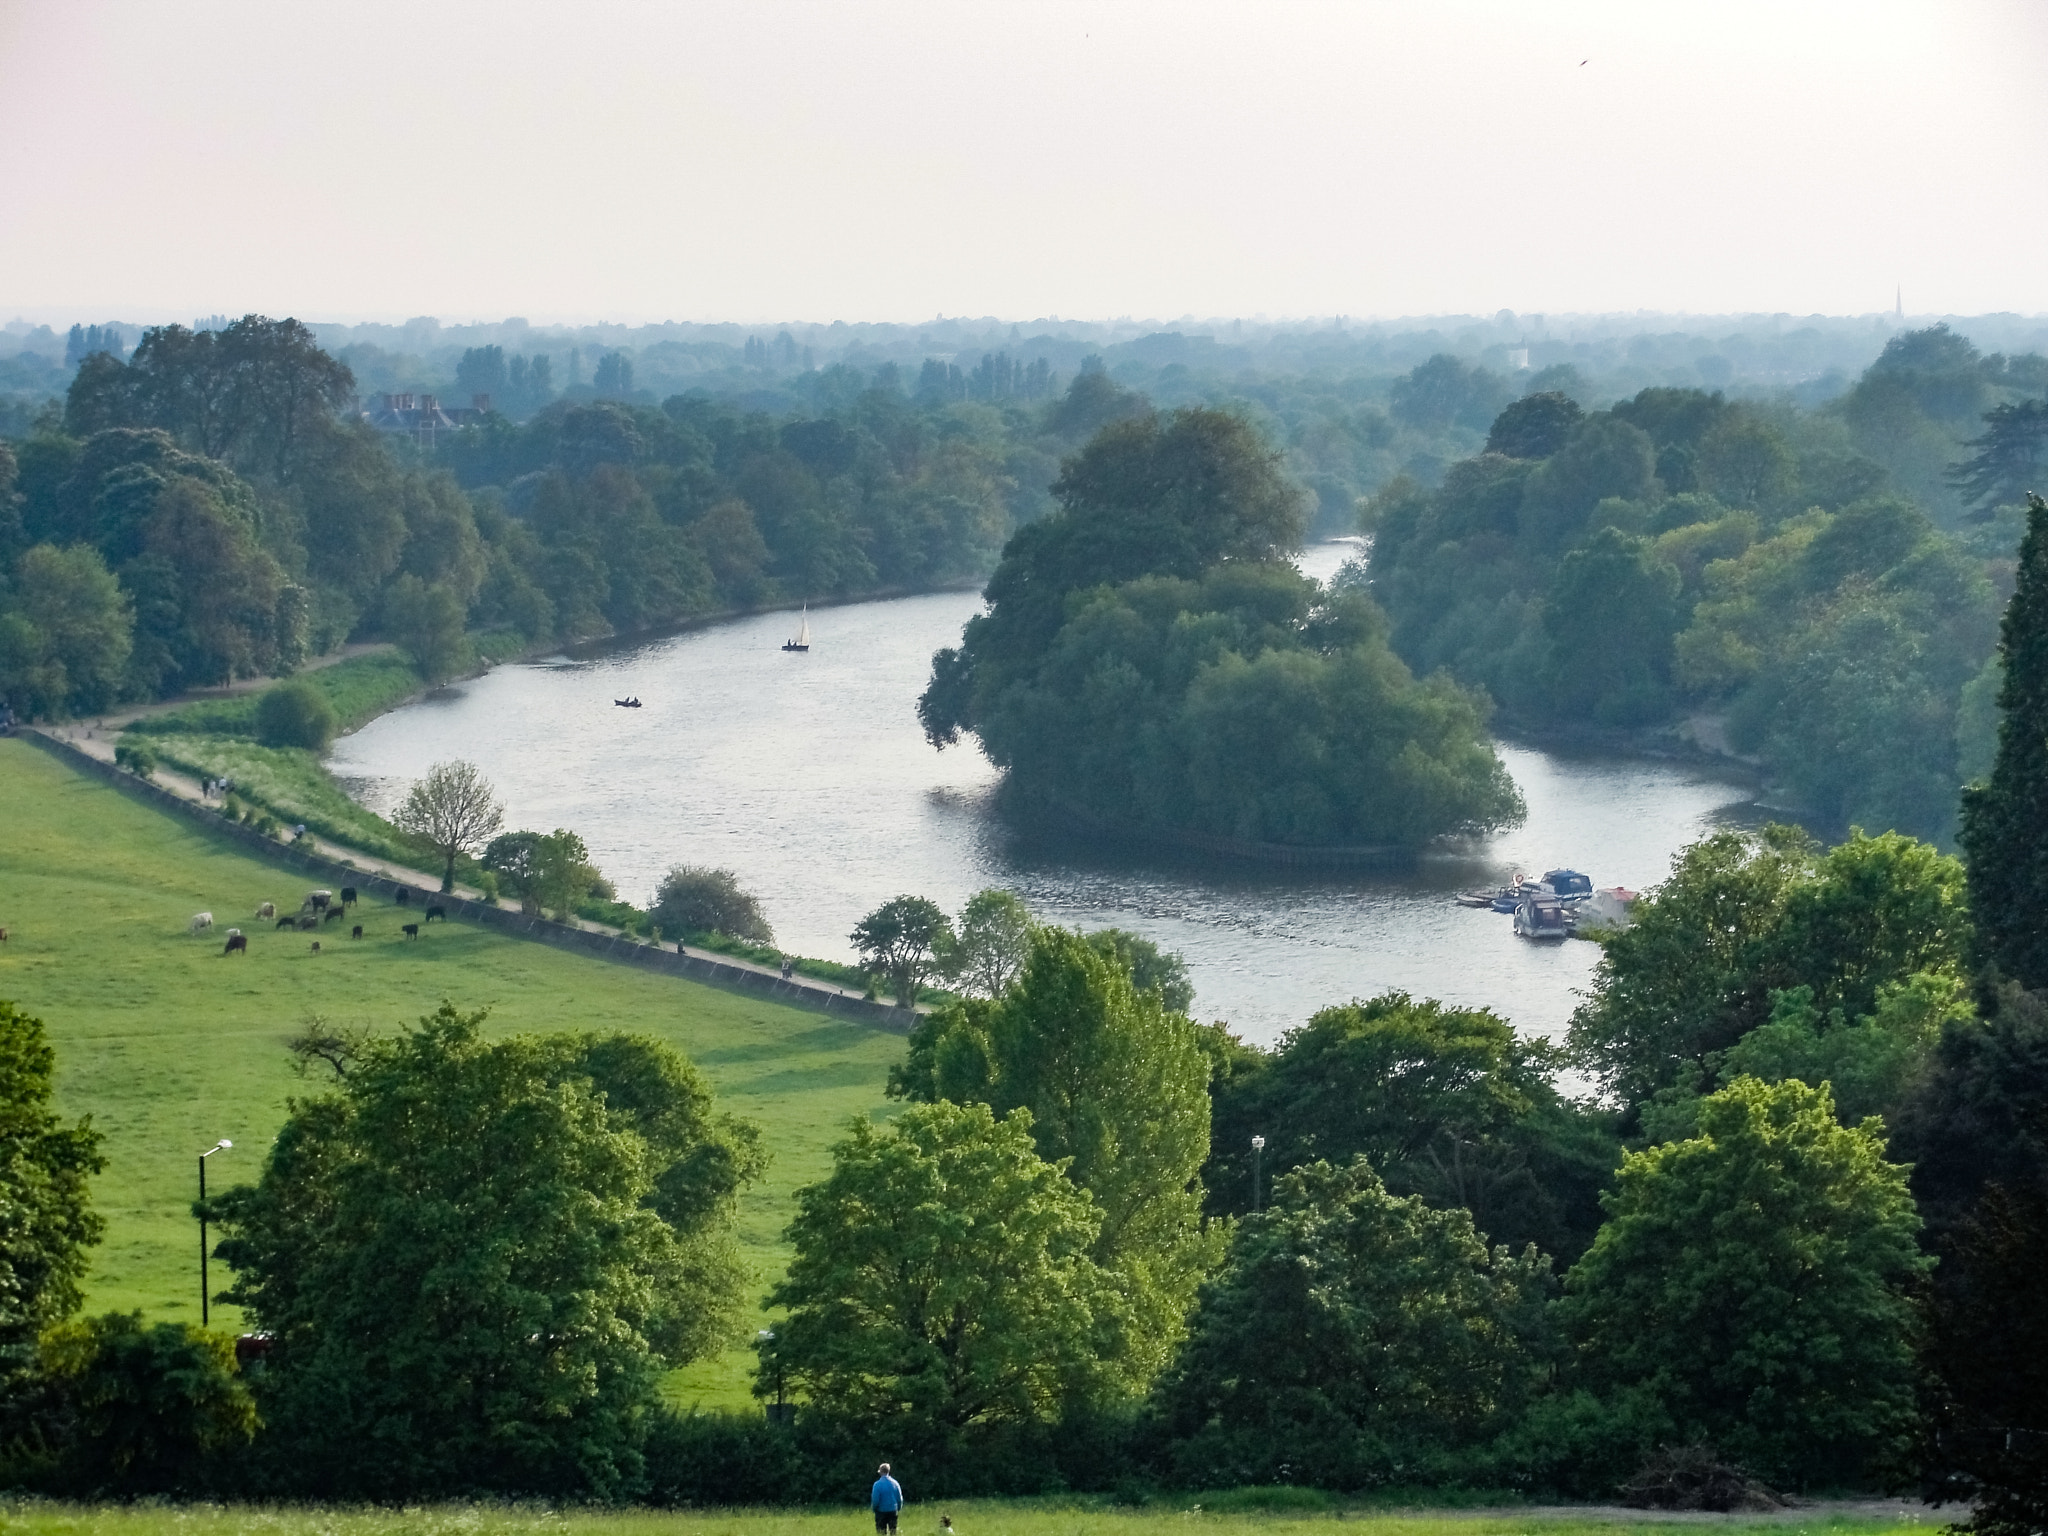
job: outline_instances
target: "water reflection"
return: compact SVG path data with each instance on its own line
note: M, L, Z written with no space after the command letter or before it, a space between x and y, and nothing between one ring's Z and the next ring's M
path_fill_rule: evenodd
M672 862L727 865L761 896L780 941L799 952L848 959L847 933L862 914L895 893L922 893L955 911L975 890L996 883L1016 890L1043 919L1132 929L1187 955L1202 1016L1226 1018L1247 1037L1267 1042L1325 1004L1394 987L1500 1011L1527 1029L1560 1031L1596 957L1589 943L1540 946L1515 940L1506 917L1454 907L1447 893L1520 870L1572 864L1604 884L1643 886L1663 878L1673 851L1727 818L1747 818L1744 789L1691 767L1502 747L1530 808L1525 827L1393 873L1286 871L1101 848L1071 836L1014 834L990 810L996 775L971 746L935 753L923 740L912 709L934 648L952 642L980 602L974 594L935 595L812 611L809 654L782 653L790 616L757 616L588 659L509 666L383 718L335 744L332 765L362 800L387 810L430 763L460 756L477 762L504 795L513 827L575 827L624 895L642 899ZM1321 545L1302 560L1309 573L1326 577L1353 550ZM610 700L633 695L645 707L620 710Z

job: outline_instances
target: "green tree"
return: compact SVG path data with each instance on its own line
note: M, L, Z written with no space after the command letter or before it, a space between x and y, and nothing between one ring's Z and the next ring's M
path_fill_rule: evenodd
M259 1425L254 1400L238 1371L231 1339L184 1323L145 1324L141 1313L113 1313L57 1325L44 1338L41 1354L61 1478L75 1490L128 1496L202 1491L214 1459L247 1448Z
M1156 994L1167 1013L1190 1014L1194 1003L1194 988L1183 956L1177 952L1162 950L1155 941L1123 929L1111 928L1091 931L1085 936L1091 947L1129 972L1134 989Z
M561 828L538 838L532 848L532 898L542 911L553 911L561 921L573 921L577 907L591 896L601 875L590 859L584 840L571 830Z
M2001 403L1983 416L1986 432L1964 444L1977 452L1951 467L1951 478L1966 503L1987 513L2000 506L2018 504L2048 480L2048 399Z
M491 786L474 764L457 760L433 765L425 776L415 783L391 817L394 824L441 855L445 861L442 891L452 891L456 856L481 850L502 825L502 807Z
M768 1301L790 1312L762 1349L757 1394L793 1387L823 1412L845 1416L868 1430L901 1423L946 1433L975 1427L1051 1420L1101 1392L1100 1317L1117 1306L1112 1284L1089 1256L1101 1215L1088 1197L1034 1150L1028 1112L997 1119L987 1106L937 1103L910 1107L885 1131L861 1119L834 1149L830 1176L798 1192L798 1214L787 1231L796 1254Z
M971 897L961 912L956 941L948 957L948 978L975 995L992 999L1002 995L1019 973L1028 956L1034 923L1027 907L1014 893L998 888L988 888Z
M950 920L937 905L921 897L905 895L889 900L864 917L849 937L865 969L885 975L899 1006L913 1007L923 980L941 969L955 942Z
M637 1486L640 1440L664 1370L721 1346L734 1329L744 1272L731 1236L734 1193L760 1164L751 1133L714 1117L700 1076L666 1045L628 1037L567 1034L485 1041L481 1021L446 1005L412 1029L366 1041L331 1091L295 1103L255 1186L238 1186L213 1203L237 1301L276 1342L258 1391L275 1480L309 1497L419 1497L475 1490L618 1496Z
M1322 1010L1217 1089L1207 1178L1214 1208L1242 1214L1252 1209L1253 1135L1266 1140L1257 1162L1268 1180L1316 1160L1344 1166L1362 1156L1398 1195L1419 1195L1437 1208L1465 1208L1488 1239L1518 1247L1533 1240L1548 1253L1576 1257L1599 1224L1598 1193L1618 1159L1618 1146L1597 1118L1568 1106L1552 1083L1560 1055L1541 1042L1521 1039L1509 1024L1486 1010L1462 1010L1392 991L1370 1000Z
M920 1024L902 1074L892 1076L892 1091L909 1098L988 1103L999 1113L1028 1108L1037 1149L1092 1195L1103 1216L1094 1257L1117 1281L1126 1303L1117 1319L1102 1319L1101 1350L1129 1380L1142 1385L1163 1368L1180 1336L1196 1286L1217 1255L1217 1236L1203 1231L1199 1176L1209 1136L1208 1058L1189 1020L1164 1008L1156 993L1136 989L1124 964L1068 929L1036 929L1024 971L998 1002L959 1005Z
M119 695L133 642L134 610L96 550L84 544L62 549L44 543L24 551L15 565L11 591L0 591L0 691L24 716L55 716L106 709Z
M1700 474L1706 488L1731 508L1770 509L1791 490L1796 481L1797 463L1781 432L1768 422L1741 408L1726 412L1700 443Z
M384 630L411 658L429 685L439 685L460 670L467 658L464 606L455 593L443 585L425 583L409 572L398 576L386 589L383 599Z
M1629 928L1604 939L1591 990L1572 1018L1567 1041L1577 1064L1623 1105L1639 1106L1689 1072L1705 1073L1708 1054L1726 1048L1767 1016L1769 986L1760 973L1759 956L1775 931L1790 891L1808 876L1815 854L1809 839L1795 828L1773 826L1756 836L1730 831L1715 834L1681 851L1669 879L1637 902Z
M1610 527L1601 529L1586 544L1567 553L1555 569L1544 604L1543 623L1554 647L1553 706L1561 717L1612 725L1641 723L1659 717L1667 707L1674 639L1682 621L1679 599L1682 582L1677 568L1661 558L1651 541Z
M739 885L737 874L728 870L678 864L670 868L657 888L649 908L649 916L669 934L717 933L763 945L773 943L773 932L762 911L758 899Z
M1189 1339L1159 1395L1181 1476L1192 1484L1301 1481L1355 1489L1459 1474L1460 1455L1505 1428L1548 1375L1545 1300L1554 1286L1549 1261L1530 1246L1518 1257L1482 1241L1464 1210L1434 1211L1417 1198L1394 1198L1362 1157L1344 1168L1320 1161L1278 1179L1272 1209L1237 1226L1224 1270L1205 1286Z
M2027 990L2048 988L2048 926L2039 916L2048 909L2048 500L2029 494L2027 532L2020 548L2015 589L2001 624L1999 650L2004 674L1998 697L2000 716L1997 751L1990 779L1963 791L1961 843L1967 859L1970 897L1983 958Z
M1507 406L1492 423L1484 452L1527 460L1547 458L1561 448L1585 413L1576 401L1558 390L1529 394Z
M34 1369L38 1334L77 1311L88 1261L87 1250L100 1240L105 1224L90 1208L87 1180L106 1166L89 1119L66 1125L51 1109L55 1057L40 1019L20 1012L14 1003L0 999L0 1171L0 1403L13 1401Z
M1706 1441L1769 1479L1832 1485L1855 1484L1902 1447L1914 1421L1913 1305L1908 1292L1932 1263L1916 1250L1919 1227L1903 1169L1887 1162L1876 1121L1842 1127L1827 1089L1741 1078L1704 1101L1696 1138L1649 1147L1625 1158L1600 1235L1567 1276L1562 1318L1573 1339L1578 1379L1596 1394L1640 1394L1657 1404L1676 1443Z
M257 739L266 746L300 748L318 753L326 751L339 725L338 717L327 695L308 681L294 681L279 684L265 691L258 701L256 713Z

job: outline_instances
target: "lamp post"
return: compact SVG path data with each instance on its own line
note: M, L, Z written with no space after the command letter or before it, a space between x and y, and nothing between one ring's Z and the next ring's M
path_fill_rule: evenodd
M206 1160L216 1152L233 1148L230 1140L222 1139L215 1146L198 1155L199 1191L199 1228L200 1232L202 1327L210 1324L210 1301L209 1294L207 1225L205 1213L206 1191Z
M784 1371L780 1355L775 1354L776 1402L768 1411L767 1416L771 1423L783 1423L790 1421L791 1413L784 1400ZM757 1339L764 1352L771 1349L777 1336L772 1328L757 1330Z
M1263 1135L1256 1135L1250 1140L1254 1156L1253 1201L1255 1215L1261 1211L1260 1189L1260 1176L1263 1149L1266 1143Z

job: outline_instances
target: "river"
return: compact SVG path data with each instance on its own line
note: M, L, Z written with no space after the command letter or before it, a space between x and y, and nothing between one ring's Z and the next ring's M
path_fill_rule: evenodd
M1560 1035L1598 954L1589 942L1537 945L1514 938L1509 917L1453 905L1453 890L1564 864L1636 890L1662 879L1676 850L1721 824L1756 820L1746 788L1702 768L1612 756L1571 756L1502 742L1500 751L1529 804L1525 826L1461 848L1433 853L1402 873L1304 871L1096 848L1083 838L1015 834L990 811L996 774L971 743L937 753L925 743L912 708L935 648L955 642L979 595L951 592L817 610L808 655L782 652L796 615L757 615L584 658L509 665L382 717L336 743L329 765L354 795L384 812L431 763L461 757L477 763L505 799L508 827L576 829L624 897L643 901L671 863L728 866L760 897L780 943L796 953L851 960L847 934L865 912L897 893L923 894L955 913L974 891L996 884L1016 891L1044 921L1134 930L1186 956L1201 1018L1222 1018L1247 1039L1267 1044L1321 1007L1393 988L1497 1011L1528 1032ZM1326 579L1350 550L1326 544L1304 553L1302 569Z

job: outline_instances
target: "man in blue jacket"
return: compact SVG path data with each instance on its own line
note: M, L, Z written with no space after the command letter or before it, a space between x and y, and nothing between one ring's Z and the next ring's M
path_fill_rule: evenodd
M891 1476L889 1463L882 1463L878 1469L878 1477L871 1490L871 1503L874 1514L876 1531L887 1536L894 1536L898 1528L898 1516L904 1500L903 1491L899 1483Z

